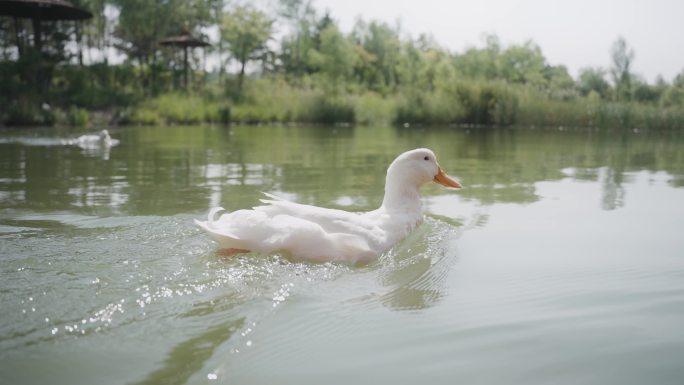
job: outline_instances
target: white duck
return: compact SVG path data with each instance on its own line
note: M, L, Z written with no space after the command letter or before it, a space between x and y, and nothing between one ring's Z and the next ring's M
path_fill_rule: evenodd
M418 189L424 184L431 181L453 188L461 188L461 184L447 175L438 164L434 153L428 149L420 148L403 153L392 162L387 170L384 200L379 209L363 213L356 213L289 202L272 195L266 194L270 199L262 201L265 205L224 214L215 220L216 214L225 210L219 206L211 210L206 221L194 221L229 254L253 251L263 253L285 253L297 258L319 261L335 261L353 263L370 261L407 236L423 219L422 211Z
M84 149L88 149L107 148L118 145L119 141L110 137L108 130L104 129L97 135L82 135L74 140L74 144Z

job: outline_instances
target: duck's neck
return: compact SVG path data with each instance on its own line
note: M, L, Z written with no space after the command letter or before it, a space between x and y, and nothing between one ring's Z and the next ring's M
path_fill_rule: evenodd
M388 211L408 211L419 215L422 211L418 190L419 186L415 182L404 180L396 175L388 174L385 187L385 193L382 205L383 208Z

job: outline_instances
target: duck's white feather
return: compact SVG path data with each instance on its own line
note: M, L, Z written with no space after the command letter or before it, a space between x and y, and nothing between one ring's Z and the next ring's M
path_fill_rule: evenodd
M327 231L353 231L365 234L370 231L377 230L377 222L370 220L361 213L356 213L335 209L331 209L285 201L268 193L268 196L277 199L260 200L268 205L255 207L254 210L261 211L266 213L271 216L280 215L290 215L316 223L322 227Z
M100 149L109 148L115 146L119 144L119 140L111 138L107 129L102 129L98 135L92 134L82 135L75 139L66 141L66 144L75 145L84 149Z
M354 262L368 260L375 255L367 240L374 237L371 231L363 227L371 225L364 222L361 216L337 210L325 209L283 201L273 201L272 204L256 207L251 210L239 210L222 215L217 220L213 220L214 212L206 222L194 221L202 228L223 248L255 251L263 253L286 252L290 255L306 259L319 261L334 260ZM302 210L298 214L295 210ZM351 220L355 216L356 222Z

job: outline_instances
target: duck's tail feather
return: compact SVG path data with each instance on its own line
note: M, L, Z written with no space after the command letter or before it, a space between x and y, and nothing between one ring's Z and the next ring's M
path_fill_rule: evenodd
M285 202L287 201L283 198L266 192L262 192L268 199L260 199L260 202L266 204L275 204L278 202Z
M207 223L209 227L213 228L217 227L215 226L216 220L216 215L221 212L225 212L226 210L222 207L213 207L209 212L207 216ZM199 223L199 221L195 220L196 223Z
M280 197L270 193L264 192L261 193L265 195L265 196L273 200L278 200L276 201L284 200L284 198Z
M210 210L207 216L207 221L194 220L195 224L205 231L212 239L219 243L220 248L229 249L242 249L244 250L249 249L246 241L237 236L225 228L221 228L219 221L222 213L227 211L221 207L215 207Z

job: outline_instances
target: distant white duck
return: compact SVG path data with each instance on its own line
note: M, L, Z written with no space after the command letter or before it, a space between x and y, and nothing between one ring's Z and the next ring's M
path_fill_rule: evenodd
M261 200L265 205L223 214L216 220L216 214L225 210L219 207L210 210L207 221L194 221L217 242L223 254L229 255L252 251L263 253L283 253L298 259L317 261L336 261L350 263L369 262L407 236L423 219L422 211L418 189L431 180L450 188L461 188L461 184L447 175L438 164L434 153L428 149L420 148L403 153L392 162L387 170L384 200L379 209L363 213L356 213L290 202L266 193L270 199Z
M107 148L118 145L119 141L110 137L108 130L102 129L99 134L95 135L92 134L88 135L84 135L80 136L73 141L73 145L74 144L84 149L90 149Z

